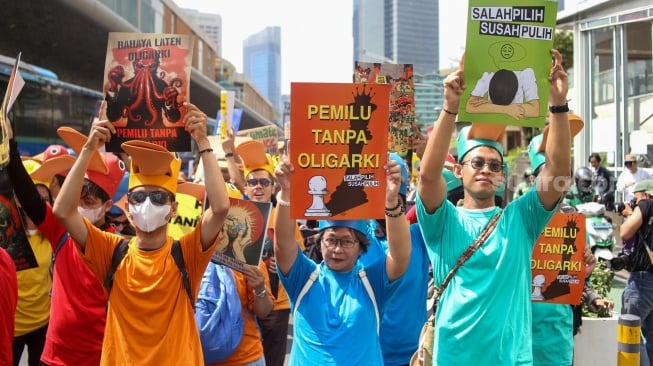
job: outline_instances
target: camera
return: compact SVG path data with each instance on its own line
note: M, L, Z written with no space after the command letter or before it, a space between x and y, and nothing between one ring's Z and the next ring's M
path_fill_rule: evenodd
M626 202L617 202L614 204L615 208L615 212L616 212L621 215L625 208L627 203L631 208L634 208L636 205L636 200L634 199L630 200L632 201Z
M614 271L619 271L624 269L629 270L634 267L633 265L630 251L625 251L623 250L618 253L616 257L612 258L610 261L610 268Z

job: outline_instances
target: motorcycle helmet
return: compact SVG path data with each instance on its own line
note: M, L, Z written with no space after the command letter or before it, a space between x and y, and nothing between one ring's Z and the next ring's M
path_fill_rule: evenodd
M592 173L590 169L586 167L581 167L576 170L574 177L575 183L577 188L579 192L583 192L586 193L591 192L592 188L591 186L592 180Z

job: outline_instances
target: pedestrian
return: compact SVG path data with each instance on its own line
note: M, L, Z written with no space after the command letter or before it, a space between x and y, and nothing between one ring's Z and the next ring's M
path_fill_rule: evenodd
M319 235L316 241L320 243L324 260L319 265L303 255L294 234L297 223L290 218L290 175L294 168L285 155L275 171L281 189L277 197L275 237L275 255L279 276L288 293L293 313L293 340L289 365L383 365L383 357L379 337L382 316L389 300L395 293L409 264L411 251L409 226L404 216L404 209L398 194L401 183L401 171L396 162L390 159L385 167L387 184L385 200L385 216L389 252L385 259L376 261L368 266L363 266L358 259L376 238L367 236L367 220L320 220L319 225ZM410 304L416 306L425 306L422 304Z
M639 168L637 158L635 154L627 154L624 158L624 164L625 168L619 176L618 176L616 184L616 189L623 192L623 202L630 202L634 197L634 187L639 181L653 178L653 176L643 169Z
M31 178L21 161L17 144L13 136L13 131L8 127L10 155L7 171L16 196L25 214L35 225L51 246L52 262L48 261L48 268L52 265L52 286L49 313L49 319L45 342L40 360L44 365L66 365L97 366L100 362L106 315L106 296L101 284L81 258L65 228L54 216L50 202L43 200L36 185L33 180L50 182L50 187L57 186L57 194L60 185L75 160L62 145L48 146L43 154L44 158L43 164L33 171ZM72 200L72 204L86 215L97 228L110 232L115 232L115 228L105 220L105 214L113 204L111 200L125 171L123 163L113 154L100 154L99 165L95 164L85 173L84 190Z
M458 163L454 167L455 174L462 179L465 190L462 207L456 207L446 200L446 188L442 176L427 173L442 170L453 131L461 95L465 87L462 60L459 68L444 80L445 100L438 121L435 123L422 160L416 205L419 223L433 267L435 284L440 284L463 253L479 235L490 221L500 215L495 229L480 248L460 267L441 296L436 313L433 364L444 365L511 365L532 363L530 284L531 277L530 258L535 241L552 216L565 188L564 182L570 171L570 135L568 116L565 110L568 87L568 78L562 67L562 58L559 52L552 50L555 62L551 70L549 103L558 108L552 108L545 154L548 162L536 182L536 187L518 199L511 202L501 211L495 204L495 193L505 179L504 173L503 146L498 141L503 134L496 130L498 126L474 124L467 134L458 137Z
M194 231L181 237L177 245L167 233L168 220L175 216L177 205L175 197L181 160L162 146L142 141L134 140L123 143L121 147L131 158L128 198L125 209L136 228L136 236L130 239L123 258L119 263L113 264L113 257L123 241L120 235L104 233L78 212L75 202L82 189L83 175L100 147L109 141L116 132L115 127L107 120L94 123L90 133L65 181L53 210L55 214L68 230L81 256L98 279L105 284L108 295L107 322L100 365L203 365L203 358L193 308L201 279L215 247L220 229L227 214L229 202L223 181L207 137L207 116L193 105L185 102L185 129L197 143L204 167L207 198L209 205ZM173 256L172 250L176 247L181 248L181 265Z
M606 210L610 211L614 211L615 191L615 183L616 181L613 173L605 167L601 165L601 156L597 153L592 153L589 158L589 163L592 170L592 185L598 196L598 200L597 202L605 205Z

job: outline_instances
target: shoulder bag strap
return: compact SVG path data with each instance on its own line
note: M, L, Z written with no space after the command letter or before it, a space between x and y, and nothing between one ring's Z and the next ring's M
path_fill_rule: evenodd
M318 264L315 269L310 275L307 281L304 285L299 294L296 301L295 302L294 311L295 313L298 309L302 299L317 279L319 274L319 270L320 268Z
M449 282L456 272L472 255L485 241L495 228L502 213L501 209L488 223L484 229L472 244L462 254L454 266L449 272L439 287L435 287L433 297L437 300L443 292Z

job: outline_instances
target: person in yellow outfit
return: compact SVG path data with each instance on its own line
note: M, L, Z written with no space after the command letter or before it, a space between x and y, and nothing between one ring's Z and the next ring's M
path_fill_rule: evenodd
M204 365L193 309L202 276L217 243L219 232L229 209L229 202L224 183L207 138L206 115L191 103L184 103L187 112L184 118L185 128L198 145L204 166L207 198L210 205L204 213L194 230L178 239L187 274L183 276L172 254L173 238L167 235L168 220L176 215L177 205L175 197L181 160L162 146L142 141L134 140L123 143L121 148L132 157L126 211L136 230L136 236L130 239L125 256L115 268L112 285L108 286L107 274L112 266L112 257L123 240L121 236L100 231L78 213L77 206L85 171L98 154L98 149L111 139L116 129L106 119L93 124L90 134L66 179L54 207L54 213L71 235L81 256L99 280L104 283L108 296L107 320L102 352L101 365ZM58 133L70 146L76 133L71 129L59 128Z

